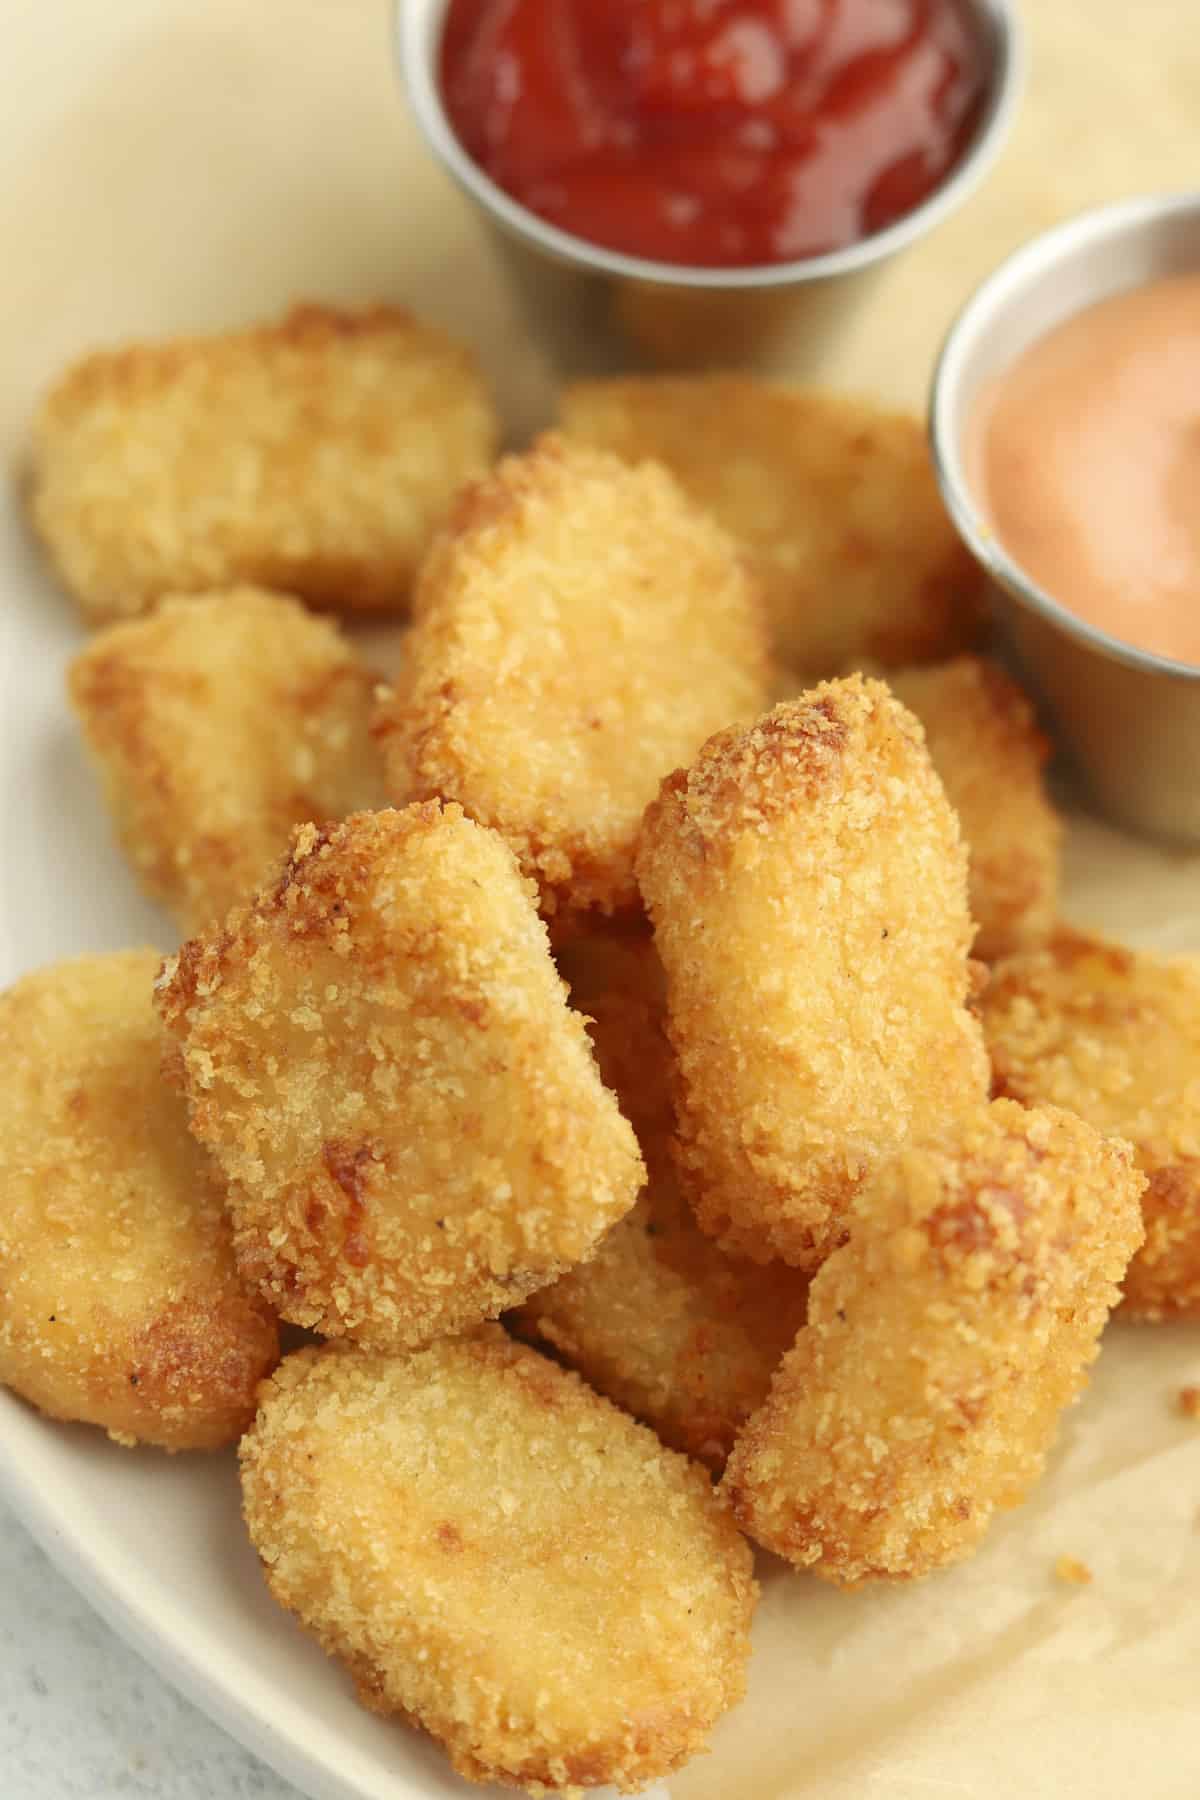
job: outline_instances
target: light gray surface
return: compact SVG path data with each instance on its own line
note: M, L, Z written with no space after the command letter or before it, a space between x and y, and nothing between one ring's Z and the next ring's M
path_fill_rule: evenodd
M56 1571L8 1509L0 1505L0 1792L5 1800L108 1800L108 1796L149 1796L163 1800L302 1800L297 1790L259 1763L173 1690L118 1639Z

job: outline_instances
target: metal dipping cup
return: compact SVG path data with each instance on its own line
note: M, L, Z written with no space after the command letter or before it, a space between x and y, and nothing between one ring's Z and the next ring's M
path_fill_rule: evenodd
M563 372L602 373L629 366L631 339L643 362L678 367L729 367L753 363L786 333L789 344L798 330L815 356L869 284L869 271L924 235L967 197L991 164L1005 139L1022 86L1023 52L1015 0L961 0L981 43L989 80L975 132L963 155L932 194L893 224L843 249L790 262L732 268L683 267L606 249L545 222L498 187L463 149L446 115L439 85L439 51L447 0L396 0L395 38L400 71L414 117L432 151L475 203L494 231L537 338Z
M1200 845L1200 667L1138 649L1083 621L1031 579L999 542L971 485L966 452L967 433L982 390L1052 328L1089 305L1159 277L1200 272L1200 193L1134 199L1083 214L1033 239L999 267L978 289L949 331L933 378L930 417L932 451L942 494L959 533L992 580L1000 624L1101 812L1134 831L1184 845Z

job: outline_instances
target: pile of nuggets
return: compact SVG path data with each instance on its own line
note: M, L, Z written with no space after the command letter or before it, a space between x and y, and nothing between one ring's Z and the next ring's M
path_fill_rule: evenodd
M854 400L723 377L589 382L566 392L560 430L499 461L494 407L469 355L399 311L304 308L271 327L90 357L57 382L36 418L30 503L36 530L95 633L71 666L68 689L132 870L186 935L178 954L95 954L29 974L0 998L0 1378L44 1413L178 1452L239 1443L245 1518L272 1591L349 1671L365 1704L425 1728L466 1776L544 1790L642 1785L680 1766L743 1693L755 1588L750 1540L843 1588L920 1577L966 1555L1034 1482L1114 1307L1139 1320L1200 1317L1200 970L1084 937L1057 922L1059 823L1042 784L1046 748L1020 689L980 653L980 586L940 508L916 423ZM361 617L409 619L382 680L355 647Z

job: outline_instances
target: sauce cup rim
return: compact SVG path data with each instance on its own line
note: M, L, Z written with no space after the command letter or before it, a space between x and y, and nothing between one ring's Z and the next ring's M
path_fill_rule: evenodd
M786 262L729 267L683 265L630 255L600 246L548 223L502 190L467 153L452 128L442 102L436 68L441 19L450 0L395 0L393 17L395 54L410 107L429 148L457 182L495 222L516 238L553 259L591 272L663 286L715 291L785 287L848 274L874 264L919 238L964 200L991 167L1006 137L1024 85L1025 43L1016 0L961 0L982 32L990 58L990 81L982 113L971 142L940 184L922 202L888 226L842 249Z
M1145 226L1174 217L1200 217L1200 189L1135 196L1078 213L1026 241L996 267L974 291L954 319L942 343L932 376L928 421L929 440L936 477L953 525L978 562L1014 600L1104 658L1146 672L1189 682L1200 682L1200 665L1142 649L1087 622L1042 587L1004 548L976 501L966 470L955 414L965 366L998 317L1019 302L1028 285L1052 272L1079 251L1139 233ZM1066 317L1073 317L1091 302L1086 300Z

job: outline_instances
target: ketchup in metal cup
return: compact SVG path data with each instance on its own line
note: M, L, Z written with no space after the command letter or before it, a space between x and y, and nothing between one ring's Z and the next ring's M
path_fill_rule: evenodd
M730 267L789 261L850 245L907 213L936 188L968 147L985 85L982 52L958 0L450 0L441 49L441 80L449 118L465 149L502 189L548 222L600 246L677 265Z

